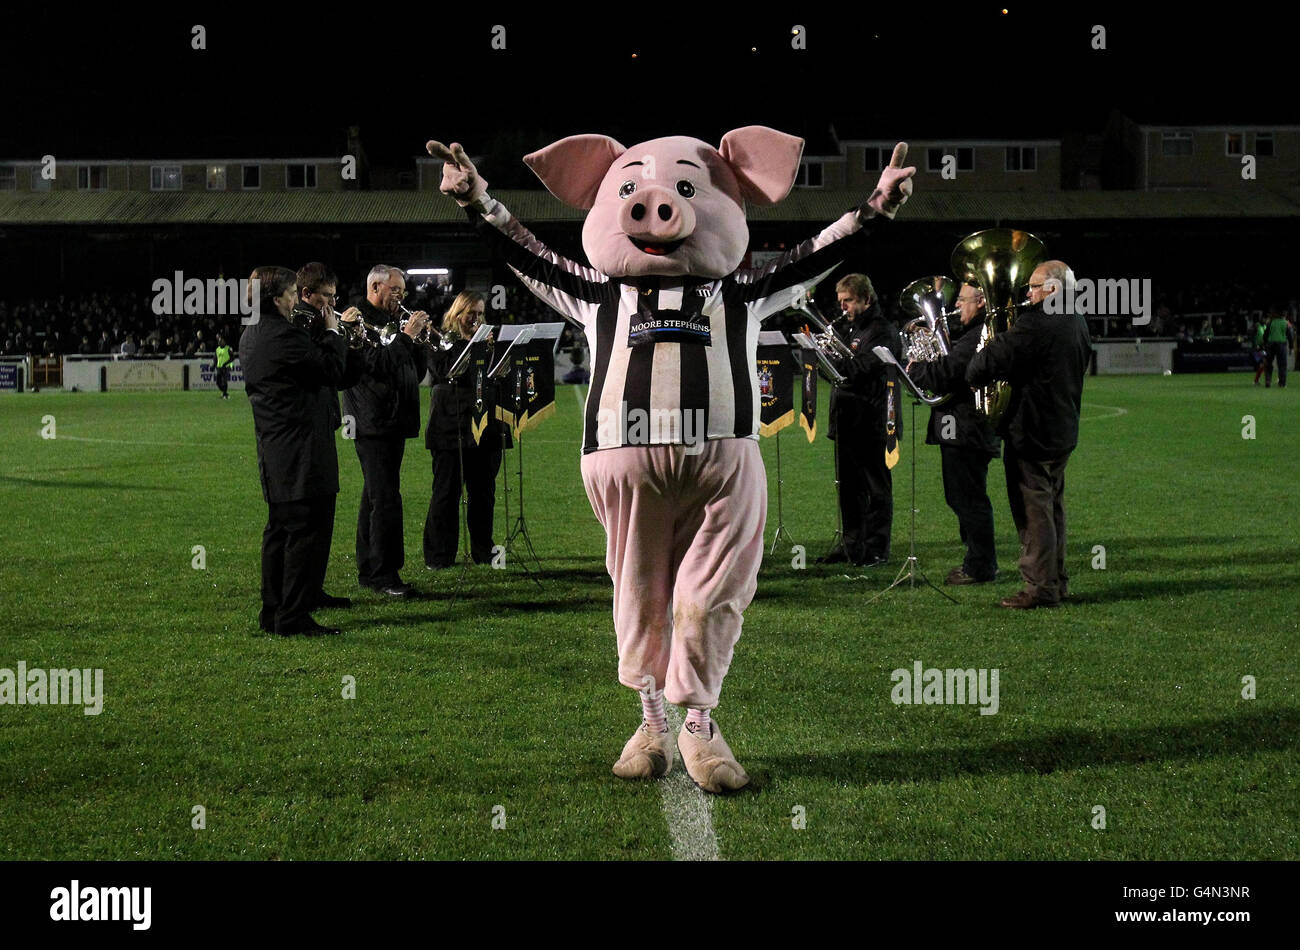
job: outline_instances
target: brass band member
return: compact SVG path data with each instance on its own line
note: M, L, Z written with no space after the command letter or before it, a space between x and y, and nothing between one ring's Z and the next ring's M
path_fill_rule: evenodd
M847 377L844 385L831 391L829 438L837 442L839 499L843 528L843 544L823 558L824 564L848 561L867 568L887 563L890 552L893 506L891 472L886 460L887 424L889 413L887 382L895 379L895 369L879 360L871 350L881 344L891 351L896 359L901 357L901 340L897 327L885 317L868 276L861 274L848 274L836 286L840 307L850 321L844 335L855 356L838 368ZM897 438L902 439L902 418L894 405Z
M310 614L318 605L328 557L328 533L332 528L338 484L338 469L330 404L344 372L346 345L332 313L323 315L324 332L319 343L289 319L298 296L294 272L282 267L259 267L252 276L260 282L260 297L253 321L243 333L239 345L247 392L254 419L260 480L269 511L262 544L261 629L283 635L337 633L316 623Z
M298 300L291 315L291 321L308 330L315 342L320 343L325 330L324 312L334 310L337 297L337 277L324 263L312 262L301 267L297 274ZM338 391L354 385L360 377L361 365L354 351L348 349L344 376L329 398L330 424L331 431L337 431L341 425ZM351 598L331 596L322 589L317 598L318 608L351 608ZM332 510L327 524L321 526L323 544L327 561L332 542L334 519ZM360 312L355 307L337 316L344 321L356 319Z
M961 540L966 549L964 561L949 572L945 583L952 585L985 583L994 580L998 572L994 535L993 509L987 493L987 473L990 460L1000 454L1000 442L986 416L975 407L974 394L966 380L966 372L978 344L985 317L985 296L975 285L963 284L957 298L959 321L948 355L931 362L909 364L906 371L917 385L937 395L952 394L948 402L932 407L926 442L940 446L945 500L958 519Z
M1063 303L1059 314L1044 313L1043 300L1062 291L1070 272L1061 260L1039 264L1030 277L1030 306L1020 313L1009 330L999 334L971 359L966 380L972 387L1003 379L1013 384L1010 404L998 425L1005 443L1004 458L1009 503L1021 543L1020 569L1025 589L1000 602L1003 607L1021 609L1056 606L1068 595L1064 474L1070 455L1077 444L1083 378L1090 359L1091 343L1085 319Z
M478 375L472 367L455 380L448 380L446 375L466 347L486 315L484 297L475 291L462 291L444 317L442 328L447 339L456 341L452 347L435 354L431 368L434 380L425 444L432 456L433 478L432 495L424 529L424 556L427 567L437 570L452 566L456 559L458 532L457 506L463 481L467 496L467 516L472 560L479 564L490 563L494 544L492 536L496 479L502 460L503 440L509 445L509 429L495 418L497 384L484 379L482 398L488 421L476 444L471 434L471 423L476 413Z
M388 346L365 346L357 352L362 365L359 380L343 394L343 410L355 420L355 445L365 481L357 521L356 552L360 585L396 597L409 597L415 590L398 575L404 564L404 552L400 471L406 440L419 436L419 385L427 370L425 350L412 342L427 323L428 315L420 310ZM359 307L362 320L379 327L399 320L399 303L405 297L405 277L400 269L377 264L367 276L367 298Z

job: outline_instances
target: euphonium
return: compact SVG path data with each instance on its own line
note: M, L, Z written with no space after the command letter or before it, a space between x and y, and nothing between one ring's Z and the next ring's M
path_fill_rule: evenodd
M954 248L951 260L952 271L958 280L976 285L982 290L985 301L985 316L977 351L981 350L1000 333L1011 327L1019 310L1024 304L1024 291L1035 268L1047 258L1046 246L1040 239L1027 231L1008 229L989 229L969 235ZM999 380L975 389L975 405L996 425L1010 401L1011 388L1008 382Z
M819 312L813 300L811 292L808 292L798 307L819 330L811 336L819 351L833 361L852 359L854 355L853 351L840 339L834 329L834 324L844 318L844 314L829 323Z
M949 318L957 312L955 308L949 309L958 295L959 283L949 278L937 275L916 280L900 292L899 303L903 312L914 317L902 328L903 366L914 362L929 363L948 355L950 348ZM929 405L939 405L951 398L951 393L935 398L935 402L925 399Z

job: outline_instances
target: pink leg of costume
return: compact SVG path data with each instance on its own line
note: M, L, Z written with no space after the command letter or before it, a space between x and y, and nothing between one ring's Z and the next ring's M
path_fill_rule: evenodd
M614 584L614 612L620 683L641 690L651 677L670 703L706 709L714 709L741 630L742 614L754 596L762 553L767 500L765 471L756 439L724 439L706 442L697 454L688 454L684 446L635 446L597 451L582 457L581 469L589 500L607 535L607 568Z

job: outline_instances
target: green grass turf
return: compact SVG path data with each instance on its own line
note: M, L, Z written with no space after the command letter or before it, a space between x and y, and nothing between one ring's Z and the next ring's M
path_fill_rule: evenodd
M571 387L559 389L557 415L526 437L528 527L546 569L540 591L516 570L472 569L462 598L448 604L457 572L426 573L419 544L430 487L429 453L409 441L403 475L408 578L434 598L398 604L357 588L351 556L360 474L352 444L339 440L342 485L327 589L357 599L354 610L317 615L346 629L338 639L271 638L256 629L260 533L267 513L258 485L251 416L242 392L225 404L214 394L33 394L0 398L1 667L103 667L106 697L102 716L60 706L0 706L0 857L7 859L671 858L658 785L622 783L609 770L640 715L636 695L618 684L602 534L579 480L579 406ZM1016 546L998 461L989 470L1003 581L954 591L958 607L921 587L865 602L892 580L908 548L908 436L895 478L894 562L857 580L815 563L795 571L786 552L767 560L716 716L754 783L746 793L713 801L713 821L723 858L1052 858L1179 859L1298 858L1300 715L1296 598L1300 553L1294 492L1300 391L1254 388L1245 375L1088 379L1080 443L1067 472L1073 602L1055 612L1004 612L995 601L1017 589ZM812 560L828 546L836 522L829 443L789 428L782 440L786 524ZM919 659L927 666L1000 669L1000 712L982 717L975 706L894 706L889 672ZM937 448L919 446L917 548L922 568L938 581L960 558L955 519L943 502ZM762 443L773 490L767 540L775 529L775 442ZM56 416L57 439L39 438L43 415ZM206 546L206 571L190 567L194 544ZM1258 698L1242 699L1242 676L1257 677ZM206 807L207 829L191 829L192 806ZM1093 545L1105 545L1106 570L1091 569ZM1243 415L1254 415L1258 437L1242 439ZM356 677L356 699L341 698L343 676ZM1108 827L1092 829L1093 806L1105 806ZM506 828L492 829L493 806L505 807ZM794 806L804 807L806 828L791 828Z

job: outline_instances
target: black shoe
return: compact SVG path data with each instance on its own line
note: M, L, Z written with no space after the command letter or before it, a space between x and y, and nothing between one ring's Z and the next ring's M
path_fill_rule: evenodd
M318 609L324 609L328 608L341 609L351 608L353 605L350 598L333 596L322 591L318 596L316 604Z
M997 576L997 572L992 576L981 578L974 577L966 573L963 567L959 566L950 571L945 580L945 585L954 586L989 583L995 580Z
M415 593L415 588L399 579L396 583L383 586L379 590L386 595L394 597L405 598L412 597Z
M436 571L449 569L455 566L453 562L426 562L426 568L429 570Z
M826 564L847 563L850 559L842 546L833 549L819 559L818 563Z
M876 557L869 557L862 561L854 562L855 566L866 568L872 568L884 565L888 563L888 558L884 556L878 556Z
M310 636L335 635L342 633L339 629L326 627L316 623L312 618L308 618L288 627L278 627L275 632L283 636L297 635Z

